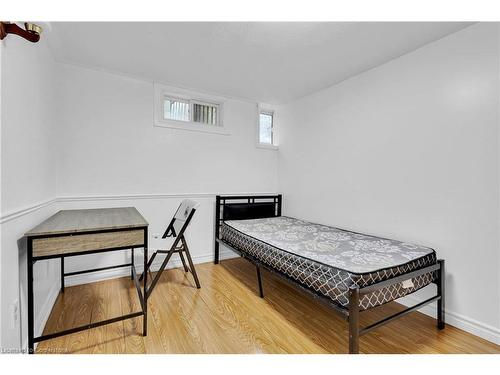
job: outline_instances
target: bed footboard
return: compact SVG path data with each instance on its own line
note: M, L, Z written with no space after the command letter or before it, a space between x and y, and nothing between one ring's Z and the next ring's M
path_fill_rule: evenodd
M348 318L349 324L349 354L355 354L359 353L359 337L394 320L433 302L437 300L437 329L444 329L445 325L444 308L445 295L444 280L444 259L439 259L436 264L408 273L370 285L364 288L352 287L349 292L349 314ZM430 298L397 313L384 318L365 327L360 327L359 320L359 297L393 284L432 272L437 272L437 276L435 282L437 286L437 291L436 295Z

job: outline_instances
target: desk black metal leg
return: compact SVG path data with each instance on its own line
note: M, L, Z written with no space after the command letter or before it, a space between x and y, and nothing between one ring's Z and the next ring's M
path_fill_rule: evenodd
M60 283L61 285L60 292L63 293L64 293L65 287L65 272L64 270L65 266L64 261L64 257L61 257L60 261L61 273L61 279Z
M144 230L144 257L143 261L144 265L143 278L144 282L143 291L144 304L143 313L143 336L147 336L147 305L148 297L147 292L148 260L148 230L146 227Z
M353 287L349 289L349 354L359 354L359 287Z
M135 279L134 278L133 270L134 264L135 255L134 252L134 248L131 248L131 280Z
M445 307L445 265L444 260L438 260L439 265L440 263L440 268L438 272L437 289L437 294L441 297L437 302L437 326L440 330L445 328L445 315L444 311Z
M33 272L32 239L28 237L27 252L27 289L28 311L28 353L33 355L34 351L34 303L33 280Z

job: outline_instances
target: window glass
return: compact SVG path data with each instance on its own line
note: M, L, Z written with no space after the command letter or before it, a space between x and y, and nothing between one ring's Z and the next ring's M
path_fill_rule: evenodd
M188 101L180 100L179 99L165 98L164 101L164 119L167 119L181 121L190 121L190 106Z
M273 145L273 113L261 112L259 119L259 143Z

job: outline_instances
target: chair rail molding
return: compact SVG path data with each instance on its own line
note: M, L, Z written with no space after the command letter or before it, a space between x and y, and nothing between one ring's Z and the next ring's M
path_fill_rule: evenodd
M88 196L84 195L80 196L62 196L56 197L39 202L14 210L9 211L0 215L0 224L2 224L21 217L38 210L52 205L57 203L72 202L106 201L121 200L133 200L156 199L169 199L200 198L211 198L215 199L215 196L220 194L237 196L242 195L259 194L278 194L275 192L240 192L236 193L228 192L220 192L218 193L178 193L164 194L154 193L142 194L120 195L116 195Z

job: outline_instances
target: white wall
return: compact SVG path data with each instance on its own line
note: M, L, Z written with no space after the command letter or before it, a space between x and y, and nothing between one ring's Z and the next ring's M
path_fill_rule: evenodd
M54 198L56 193L56 150L54 146L55 133L54 88L54 74L55 64L44 41L34 45L14 36L10 36L2 42L2 75L1 90L2 94L1 153L1 260L1 348L11 349L20 348L20 328L19 321L14 325L11 320L10 308L15 299L24 302L25 293L19 293L19 282L26 278L26 250L24 242L17 243L26 231L54 212L55 208L43 204ZM41 268L37 263L34 276L40 281L36 284L36 308L38 322L44 318L40 314L41 308L47 301L47 297L53 284L52 272L55 264L49 262ZM28 209L40 205L44 206L33 212Z
M284 195L284 213L314 221L388 237L410 241L435 248L440 258L446 259L447 306L448 320L490 339L500 341L499 280L499 187L498 138L499 84L499 44L497 24L479 24L458 32L325 90L292 103L286 107L279 157L279 186Z
M499 222L498 114L499 82L498 36L495 24L482 24L464 30L333 87L293 103L280 110L280 151L255 148L255 104L227 98L224 114L232 135L226 136L153 127L153 83L83 68L53 63L43 41L34 45L11 36L2 44L1 185L1 348L20 348L26 327L10 327L9 304L17 298L25 299L17 287L25 278L25 248L17 243L24 232L59 209L122 206L136 206L150 222L150 234L162 232L180 201L187 196L201 203L187 237L196 262L211 261L212 251L214 208L214 193L284 192L284 214L433 246L447 262L447 313L459 325L495 341L500 331ZM37 263L36 320L40 330L58 291L58 262L49 265ZM68 270L112 264L128 258L123 252L104 257L90 256L68 263ZM95 275L67 280L69 284L95 280ZM118 276L118 272L104 272L98 278ZM151 248L160 247L162 241L151 239Z
M171 129L153 126L153 83L67 65L61 65L61 85L59 105L61 124L59 136L62 147L61 161L59 165L58 194L64 196L134 194L158 194L275 191L277 184L277 156L275 152L255 148L256 103L227 99L224 104L224 124L232 132L229 136Z
M136 206L150 222L150 233L161 235L182 198L191 198L201 203L190 229L196 236L188 236L193 257L199 262L209 261L213 258L214 195L218 193L275 192L277 188L277 152L255 148L257 104L228 98L224 102L224 125L231 135L224 135L178 130L153 126L154 87L152 83L109 73L67 65L60 65L59 86L59 110L60 128L58 136L61 154L58 166L58 197L69 197L62 207ZM127 255L94 256L68 260L68 268L95 267L123 261ZM151 239L151 249L162 245L162 241ZM73 282L81 282L83 278L78 278ZM110 271L109 276L118 274Z
M10 37L4 40L3 95L2 94L4 115L2 133L2 149L4 157L2 157L2 212L9 212L19 208L35 204L55 196L55 168L56 154L54 139L58 136L55 129L54 96L54 73L55 65L46 45L42 40L39 44L31 44L18 37Z
M167 246L171 242L151 238L156 233L161 235L182 199L189 198L199 201L200 205L187 234L194 262L209 262L213 259L214 194L260 193L277 192L277 155L276 151L259 149L255 145L257 104L230 98L224 100L224 125L230 130L230 136L169 129L153 126L153 83L122 76L53 62L42 44L33 45L16 41L15 47L5 55L8 77L2 91L8 99L4 104L10 114L3 128L2 139L8 139L8 147L2 147L2 233L2 278L2 305L6 306L18 296L25 297L25 247L16 243L23 233L59 209L128 206L136 206L150 223L150 249ZM36 330L40 331L58 292L58 260L47 267L43 262L36 264L37 285L35 305ZM66 260L68 271L121 263L130 256L125 251L112 254L81 257ZM19 347L26 338L26 327L2 331L2 347ZM123 275L126 269L68 278L68 285ZM10 322L9 309L2 308L2 324ZM37 203L48 201L46 205L37 210ZM24 207L34 211L24 215ZM137 251L137 262L141 254Z

